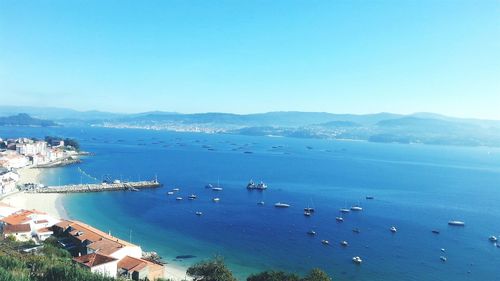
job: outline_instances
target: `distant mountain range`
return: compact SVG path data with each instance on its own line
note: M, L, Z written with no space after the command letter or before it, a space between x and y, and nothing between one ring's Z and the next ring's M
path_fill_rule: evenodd
M451 145L484 146L500 146L500 121L492 120L468 119L449 117L432 113L418 113L406 115L383 113L359 115L351 114L336 114L320 112L274 112L244 115L224 113L209 113L185 114L158 111L135 114L123 114L94 111L81 112L69 109L26 107L0 106L0 116L10 115L23 112L40 119L51 119L65 126L92 126L122 128L132 128L213 133L223 133L253 135L268 135L307 138L343 139L379 142L415 143ZM28 118L26 114L22 118Z

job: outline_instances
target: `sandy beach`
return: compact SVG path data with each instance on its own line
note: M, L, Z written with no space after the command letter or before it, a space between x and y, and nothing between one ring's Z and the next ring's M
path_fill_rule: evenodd
M188 277L186 273L187 269L180 266L175 265L171 264L165 264L165 277L169 279L170 280L177 281L188 280L188 281L193 279L189 277Z
M65 195L57 194L36 194L21 192L16 192L5 197L0 201L15 207L29 210L34 209L45 212L56 218L67 218L67 215L62 204L62 197ZM30 168L26 167L18 170L20 177L18 184L31 183L40 183L42 169Z

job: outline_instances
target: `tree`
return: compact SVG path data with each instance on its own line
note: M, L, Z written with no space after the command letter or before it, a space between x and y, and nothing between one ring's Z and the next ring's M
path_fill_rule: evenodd
M253 274L247 278L247 281L300 281L300 277L295 274L288 273L281 271L266 271L257 274Z
M188 268L187 273L193 280L198 281L236 281L236 279L233 275L231 271L225 266L223 259L219 257L216 257L210 260L200 262Z
M306 277L301 280L306 281L330 281L333 279L329 277L328 274L321 270L317 268L313 269L312 269Z

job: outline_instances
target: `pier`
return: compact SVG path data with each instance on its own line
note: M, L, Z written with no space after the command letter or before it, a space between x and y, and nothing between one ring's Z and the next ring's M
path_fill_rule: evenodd
M141 189L150 188L157 188L162 185L156 180L151 181L124 182L110 183L88 184L62 185L60 186L50 186L43 188L38 188L28 191L32 193L83 193L92 192L115 191L122 191L126 190L137 191Z

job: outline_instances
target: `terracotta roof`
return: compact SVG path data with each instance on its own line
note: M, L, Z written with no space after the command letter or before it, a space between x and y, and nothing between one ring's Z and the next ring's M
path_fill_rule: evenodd
M53 232L51 228L49 227L46 227L36 230L37 233L50 233L48 232L52 233Z
M114 258L109 256L97 253L91 253L93 254L89 254L82 256L73 258L74 261L90 268L118 260Z
M5 225L3 229L3 233L5 234L18 233L31 232L31 228L29 224L17 224L15 225Z
M2 221L6 223L7 224L13 225L25 223L31 220L29 217L30 215L34 214L34 212L27 210L22 210L13 214L2 219Z
M110 255L117 251L126 246L138 247L138 246L112 236L108 234L90 226L78 221L64 220L54 226L59 227L65 230L70 228L69 234L74 238L82 242L87 241L91 242L86 246L95 251L106 255Z
M115 241L112 241L107 239L103 239L94 242L86 246L89 248L99 253L105 254L106 255L110 255L123 248L125 246Z
M159 265L146 260L132 257L128 256L126 256L118 262L118 268L124 269L130 272L136 271L140 271L144 268L146 267L155 268L154 270L156 270L163 267L162 265Z

